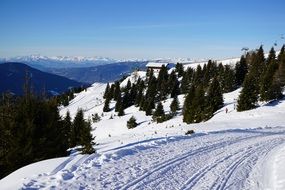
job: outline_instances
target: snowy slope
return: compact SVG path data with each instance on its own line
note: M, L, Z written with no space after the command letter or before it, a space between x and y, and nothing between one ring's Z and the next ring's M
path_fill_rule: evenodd
M269 104L261 103L261 106L253 110L242 112L236 112L236 102L241 89L223 95L225 106L216 112L214 117L206 122L188 125L182 122L182 116L179 115L168 121L159 124L152 122L152 118L133 106L125 110L126 115L119 118L114 110L103 114L100 122L92 124L93 134L98 145L96 154L88 155L73 155L69 157L43 161L47 164L36 163L20 169L0 181L0 186L4 189L16 189L20 188L27 189L266 189L285 189L284 177L285 165L282 160L285 156L284 152L285 142L285 100ZM61 108L60 112L63 117L69 110L73 118L79 108L84 110L86 119L95 113L102 115L103 103L103 94L107 84L95 83L85 91L77 94L67 107ZM139 124L137 128L129 130L126 126L127 120L132 116L136 117ZM172 98L163 102L164 110L168 113ZM132 75L122 82L122 86L126 85L127 81L135 82L136 77ZM194 129L197 134L190 136L184 136L185 132L190 129ZM178 97L181 106L183 105L184 95ZM145 77L145 72L138 72L137 76ZM111 102L110 107L114 108L116 102ZM224 112L227 107L228 113Z

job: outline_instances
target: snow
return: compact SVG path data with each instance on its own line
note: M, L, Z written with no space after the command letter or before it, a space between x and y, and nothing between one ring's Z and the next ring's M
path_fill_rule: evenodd
M147 67L158 67L167 66L168 64L168 63L154 62L148 62L146 66Z
M254 189L285 189L285 165L283 161L285 157L285 100L269 103L260 102L260 106L255 109L243 112L236 112L237 99L241 89L224 94L224 107L217 111L212 119L206 122L188 125L182 122L181 109L176 117L163 123L158 124L153 122L151 116L147 116L136 107L132 106L125 110L125 115L120 118L114 110L115 102L111 102L110 106L112 111L106 113L102 111L104 105L103 94L107 84L95 83L85 91L80 93L70 102L69 106L61 108L60 113L63 117L69 110L73 118L79 108L83 109L86 118L90 118L95 112L101 116L101 121L92 124L93 133L96 137L95 141L100 144L96 146L97 153L90 155L72 155L68 157L47 160L29 165L18 170L1 180L0 185L1 189L126 189ZM120 86L125 86L129 79L133 84L139 77L144 79L146 72L138 71L125 79ZM135 116L139 125L134 129L129 130L126 126L127 121L131 116ZM162 102L165 111L169 113L172 97ZM184 135L187 130L194 130L196 134L189 136ZM179 95L177 100L183 105L184 95ZM229 60L223 63L232 64ZM224 112L227 107L228 113Z

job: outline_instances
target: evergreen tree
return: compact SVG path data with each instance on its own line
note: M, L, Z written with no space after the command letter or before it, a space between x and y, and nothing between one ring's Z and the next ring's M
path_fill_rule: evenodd
M222 84L223 88L223 92L225 93L230 92L234 90L235 90L235 81L236 81L235 77L235 73L233 69L230 69L232 68L228 65L224 65L226 66L223 68L225 68L223 76Z
M101 118L98 113L94 113L96 114L92 114L92 119L93 123L99 122L101 119Z
M274 76L274 82L275 84L279 84L282 88L285 86L285 45L283 45L278 56L277 62L278 64L278 69L275 75Z
M160 101L157 105L157 106L153 114L153 119L158 122L163 122L165 117L165 114L162 103Z
M178 77L182 77L184 73L184 69L183 64L179 63L177 63L175 67L175 71L177 72L178 76Z
M274 76L278 68L278 64L276 61L276 56L274 48L272 48L270 52L267 60L267 64L268 64L264 73L261 80L260 95L261 100L266 101L267 101L280 98L281 96L281 87L279 83L274 82Z
M117 113L122 106L123 108L123 105L121 104L123 104L121 96L121 94L120 94L118 95L117 96L117 101L115 105L115 110Z
M193 80L194 85L197 85L202 84L203 80L203 73L202 69L200 65L198 65L195 72L194 73L194 82Z
M177 111L178 109L179 111L179 102L177 97L176 95L173 99L173 100L170 105L170 109L172 113L172 114L176 115Z
M91 154L89 153L94 153L93 144L94 144L93 142L94 138L92 137L91 130L91 125L89 121L85 121L84 117L83 110L79 109L75 117L73 122L72 139L72 146L76 146L81 145L82 147L81 152Z
M163 65L160 70L159 73L157 80L157 85L156 90L159 91L159 96L160 100L161 100L165 99L167 94L168 88L167 83L169 75L168 77L168 75L167 68Z
M237 86L241 86L248 71L247 63L246 62L246 58L243 56L242 55L240 61L236 64L235 68L235 72L236 84Z
M125 115L124 108L124 107L121 103L118 108L118 116L122 116Z
M72 123L70 115L70 114L69 110L66 114L66 115L63 121L62 133L63 135L63 142L62 145L63 143L66 147L66 150L71 147L71 143L72 127Z
M94 138L91 133L92 130L90 121L85 121L85 125L84 126L81 130L80 141L80 145L84 146L82 148L82 153L85 154L90 154L95 153L95 151L93 147L93 146L95 143L93 142Z
M110 100L108 96L105 100L104 107L103 108L103 112L109 112L110 110L110 106L109 108L110 104L109 106L110 102Z
M212 80L212 81L209 87L209 89L207 95L207 112L206 114L208 115L207 118L210 118L213 114L216 111L220 108L222 107L223 103L223 96L221 91L219 82L216 77Z
M256 105L258 98L258 85L254 76L249 73L250 74L246 75L243 85L243 87L238 99L237 111L243 111L252 109L256 107Z
M194 117L195 107L193 107L193 101L195 94L195 89L194 85L192 85L187 95L186 96L183 107L183 122L186 122L188 124L193 122L194 121Z
M113 96L115 101L117 101L119 97L117 96L121 96L121 90L120 85L118 81L116 81L115 84L114 88L114 92Z
M135 104L136 106L140 106L141 100L142 102L144 87L144 81L140 81L138 84L138 92L136 97L135 98Z
M134 116L132 116L127 122L127 128L130 129L134 128L138 125Z
M194 118L193 122L197 123L203 121L205 118L204 112L205 106L205 93L202 85L198 85L195 91L195 95L192 102L193 103L194 113Z
M187 72L184 72L181 82L181 88L180 86L181 92L182 94L186 94L188 91L190 87L190 85L192 81L191 81L194 71L193 69L189 67L186 71Z
M108 96L109 94L110 86L108 82L106 87L105 90L103 97L105 100Z

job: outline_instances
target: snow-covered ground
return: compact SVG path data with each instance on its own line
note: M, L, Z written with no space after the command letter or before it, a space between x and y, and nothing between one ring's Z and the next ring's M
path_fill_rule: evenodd
M96 154L88 155L74 155L64 158L47 160L21 168L0 181L0 189L131 189L285 189L285 165L283 161L285 156L285 100L269 104L261 103L261 106L253 110L242 112L236 112L236 104L240 89L230 93L224 94L224 107L216 112L214 117L206 122L188 125L182 122L182 116L179 115L168 121L159 124L152 122L151 116L146 116L144 112L133 106L125 110L126 116L118 117L114 110L102 114L103 105L104 101L102 97L107 84L95 84L85 91L80 93L71 101L69 106L61 109L60 113L64 116L66 111L70 111L72 117L80 107L85 111L85 117L90 118L92 114L97 113L101 116L101 121L93 124L93 134L98 145ZM127 120L133 115L139 124L137 128L129 130L126 126ZM166 112L170 110L169 106L172 100L168 98L163 104ZM191 129L195 131L194 135L186 136L185 132ZM134 76L130 76L121 85L125 85L128 79L134 82ZM183 104L184 94L178 97L181 106ZM110 108L114 107L115 103L111 102ZM144 73L139 73L140 77L144 77ZM228 113L224 112L227 107Z

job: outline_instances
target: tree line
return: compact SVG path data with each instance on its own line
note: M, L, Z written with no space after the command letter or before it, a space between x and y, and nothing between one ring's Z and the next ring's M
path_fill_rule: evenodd
M282 47L278 56L277 57L274 48L271 49L267 58L265 58L264 51L262 46L257 50L249 53L243 58L243 62L245 62L248 66L248 72L245 77L242 87L243 87L238 100L237 111L243 111L252 109L257 106L258 101L263 101L268 102L268 101L281 99L283 97L282 92L284 88L285 84L285 57L284 46Z
M223 94L237 89L243 87L238 100L237 110L242 111L255 108L258 100L267 101L282 98L282 90L285 84L285 64L284 45L276 59L275 50L272 48L266 60L262 46L258 50L249 52L241 56L240 61L233 66L227 65L210 60L202 66L198 65L196 69L189 67L185 69L183 64L177 63L174 69L169 73L167 67L163 66L156 77L152 69L147 70L145 81L139 77L136 82L132 83L128 81L126 87L120 87L120 81L116 81L113 85L108 84L104 92L105 103L103 111L107 112L111 110L109 105L112 100L116 102L114 111L118 112L118 116L123 116L125 109L133 105L137 107L148 115L152 115L154 121L161 122L165 121L175 116L178 110L182 108L183 121L187 123L195 123L207 120L211 118L217 110L223 106ZM173 98L170 108L171 112L166 115L161 102L169 98ZM186 95L184 103L181 107L177 97L182 94Z
M91 126L90 122L85 120L83 114L83 110L78 110L73 122L69 113L63 118L59 115L58 105L59 105L58 98L54 97L49 98L36 96L31 92L31 88L29 86L30 81L26 81L24 97L14 97L9 93L3 94L0 103L0 178L25 165L42 160L52 158L66 156L69 148L78 147L82 153L94 153L93 144L94 137L91 134Z

